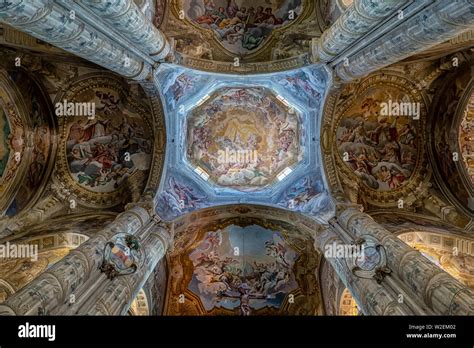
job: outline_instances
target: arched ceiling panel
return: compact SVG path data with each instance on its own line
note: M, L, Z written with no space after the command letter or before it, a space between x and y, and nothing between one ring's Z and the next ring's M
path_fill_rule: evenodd
M243 63L268 61L289 58L307 54L311 39L321 35L319 10L314 1L304 0L252 0L176 0L167 4L165 18L161 26L162 30L175 40L177 53L183 58L180 62L193 64L193 59L203 59L218 62L233 62L237 58ZM219 70L218 65L210 70ZM162 2L158 0L158 10Z
M11 216L32 205L41 192L44 182L52 168L52 159L55 147L51 141L55 133L54 121L52 120L50 103L38 84L23 69L17 69L13 72L4 70L0 70L0 210L5 214Z
M471 126L472 112L470 108L472 96L474 89L474 78L472 74L472 67L468 61L453 72L446 75L438 81L438 88L433 101L429 121L428 135L430 139L430 154L435 170L435 176L443 192L453 204L457 206L460 210L472 215L474 211L474 186L471 180L470 171L472 174L472 161L470 147L472 143L472 130Z
M311 315L321 313L321 304L320 285L317 278L320 256L314 249L312 239L304 236L290 224L273 220L241 217L218 220L202 226L196 225L198 229L193 242L187 250L179 249L169 257L170 275L165 313L171 315L175 314L198 315L269 315L290 314ZM185 300L180 302L180 296Z
M10 205L6 214L10 216L14 215L25 209L29 208L34 205L37 199L40 195L53 168L56 149L54 141L57 131L51 101L38 81L31 76L25 71L21 69L17 69L14 71L9 71L9 75L21 94L21 98L18 102L23 104L28 116L28 126L29 130L25 133L32 138L31 146L28 146L30 154L29 164L23 180L13 201Z

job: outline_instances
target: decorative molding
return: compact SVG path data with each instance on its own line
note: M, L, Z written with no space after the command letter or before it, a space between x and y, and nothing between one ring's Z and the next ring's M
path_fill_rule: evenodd
M249 63L243 61L239 62L239 66L235 66L233 62L222 62L191 57L178 52L177 51L174 63L194 69L203 71L224 73L233 74L246 74L269 73L281 71L285 71L300 68L312 64L308 53L295 57L273 61Z

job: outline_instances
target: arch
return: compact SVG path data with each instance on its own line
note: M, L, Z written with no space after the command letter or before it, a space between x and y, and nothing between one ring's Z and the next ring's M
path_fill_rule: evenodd
M429 159L433 166L434 178L440 189L452 205L465 215L467 219L471 218L474 211L474 187L468 175L459 141L459 131L474 88L474 79L472 72L473 57L460 61L459 67L443 75L433 83L433 87L436 91L430 109L426 130L429 146L427 146Z
M469 287L474 289L474 238L466 236L462 236L448 233L443 233L431 231L400 231L397 236L406 243L421 252L424 256L455 278Z
M342 316L355 316L359 315L359 309L357 304L355 300L349 290L349 289L345 288L341 294L339 301L339 312L338 314Z
M329 262L324 258L321 263L320 272L320 278L321 284L325 284L322 287L322 295L325 313L327 315L338 315L338 305L341 293L345 287L341 279L335 270Z
M128 315L133 316L146 316L150 315L150 312L148 298L143 288L138 292L138 293L134 300L133 301L128 312Z
M71 251L86 241L89 237L81 234L64 232L66 233L51 233L41 234L24 238L20 238L14 241L2 245L3 249L28 251L28 255L18 254L14 257L8 258L2 258L0 261L0 303L4 301L10 296L27 285L50 267L63 258Z
M322 229L322 225L317 221L306 215L282 208L278 208L264 205L250 204L228 204L201 209L181 216L170 222L175 235L174 242L174 246L185 247L189 243L191 238L196 236L199 227L210 223L218 219L234 217L263 218L275 220L290 224L299 230L307 236L312 238L316 234Z
M8 70L10 78L17 87L21 97L19 101L27 113L28 117L28 134L31 134L31 142L28 146L30 154L30 161L23 180L13 201L10 205L6 214L10 216L26 211L34 206L40 198L44 191L55 165L54 160L57 149L57 143L54 141L57 135L57 124L50 96L48 95L47 90L40 78L25 68L20 68L15 67Z
M92 237L96 232L104 227L109 223L113 221L117 214L118 213L105 211L97 212L92 211L83 213L59 216L40 223L29 226L28 230L17 234L11 235L0 240L3 242L23 242L28 239L40 237L44 235L68 233L74 233L88 237Z

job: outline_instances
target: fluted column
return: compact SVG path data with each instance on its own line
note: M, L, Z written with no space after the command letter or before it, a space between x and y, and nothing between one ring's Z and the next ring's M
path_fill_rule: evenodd
M111 281L107 279L102 279L107 285L99 292L95 292L91 295L89 305L83 306L76 314L101 315L125 315L131 304L159 262L164 257L172 238L167 228L153 224L140 237L144 246L144 251L146 258L144 264L137 272L130 276L118 277Z
M119 233L134 234L139 231L150 221L151 217L149 212L151 204L142 203L133 205L127 210L119 215L115 220L79 247L70 252L65 258L58 262L28 285L7 299L0 307L0 315L14 314L20 315L57 314L65 311L60 308L69 308L77 301L71 299L80 298L82 294L88 292L95 281L101 275L99 267L102 261L104 246L113 236Z
M136 55L132 54L116 43L110 40L97 30L82 21L72 13L52 0L9 0L0 3L0 21L17 29L60 48L84 58L126 77L138 80L143 80L150 74L151 66Z
M167 40L161 31L156 28L153 24L142 12L133 0L80 0L81 4L85 5L88 10L99 16L102 20L111 25L127 38L135 43L156 61L162 60L170 53L170 46Z
M474 0L439 0L416 15L409 18L378 39L347 57L348 61L338 63L335 69L338 75L342 80L347 81L362 77L372 72L402 60L408 57L426 50L436 45L453 38L470 29L474 26Z
M344 257L327 257L326 254L325 259L330 263L345 285L349 290L360 308L365 315L404 315L423 314L414 312L404 302L399 303L397 295L385 284L379 284L373 279L358 278L353 274ZM347 244L329 227L315 239L315 247L320 250L327 250L327 247L336 248L339 246L343 247Z
M372 30L385 19L393 14L399 9L409 2L409 0L380 0L376 1L370 0L355 0L353 4L348 8L344 12L331 26L328 30L326 30L313 48L313 55L315 59L324 62L330 61L361 38Z
M427 259L419 252L406 244L376 222L367 214L354 207L349 207L338 212L337 221L354 239L361 238L368 235L376 239L385 249L387 256L387 265L394 273L411 291L413 296L423 301L435 314L452 315L474 315L474 292Z

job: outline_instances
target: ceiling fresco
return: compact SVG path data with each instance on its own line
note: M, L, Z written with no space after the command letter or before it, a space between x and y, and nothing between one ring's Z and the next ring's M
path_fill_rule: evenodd
M303 314L310 315L318 312L320 301L319 285L315 276L318 272L319 256L312 245L311 239L305 239L298 233L291 234L291 225L268 220L232 218L214 223L200 229L199 236L188 250L176 255L171 255L170 288L173 292L167 296L167 314L194 315L258 315ZM176 291L183 292L186 299L183 304L175 301Z
M405 91L396 87L386 86L382 89L378 86L373 86L359 94L357 99L346 109L337 129L337 142L339 153L342 157L347 156L346 163L368 188L380 191L391 191L405 185L413 174L418 160L418 150L421 146L418 135L420 131L419 122L412 117L406 116L386 116L381 113L381 104L388 101L399 102L411 102L412 97Z
M64 180L69 187L77 192L79 197L94 197L89 200L112 205L123 199L123 192L128 188L133 188L139 191L143 189L151 164L153 148L153 129L151 125L151 112L145 96L140 103L130 97L131 93L129 87L120 80L107 76L86 76L77 81L63 94L57 97L57 103L79 103L94 107L94 115L76 115L72 117L59 117L60 123L63 133L62 144L59 157L60 171L64 176Z
M71 124L69 128L69 134L67 140L68 146L67 150L69 168L74 179L83 187L95 192L111 192L121 185L126 178L138 170L146 171L149 167L151 156L151 145L147 139L151 136L145 122L124 108L123 102L116 91L104 88L95 90L95 95L86 96L87 101L98 105L99 117L93 120L81 118ZM129 163L124 159L127 151L130 155ZM81 95L77 98L84 101L85 96ZM106 115L113 116L106 119Z
M204 169L214 183L244 191L259 189L273 183L285 168L295 165L301 158L304 150L301 143L300 134L300 115L288 105L278 100L277 96L268 91L261 88L224 88L214 93L209 100L191 111L187 121L187 153L189 161L194 165Z
M334 124L330 138L334 139L332 143L338 154L335 158L335 162L342 176L343 181L357 186L357 191L361 193L368 202L377 203L396 202L399 198L408 196L420 183L426 173L425 138L424 132L427 115L427 109L424 95L414 82L397 74L387 72L374 74L366 78L359 83L346 85L334 100L334 109L329 108L331 116L331 124Z
M158 196L157 212L164 220L171 220L183 214L206 207L223 204L242 203L262 203L315 215L324 214L328 199L324 178L321 173L321 164L319 150L319 118L329 79L324 68L315 66L282 73L250 76L234 76L213 74L162 64L156 75L157 85L162 94L168 133L167 141L165 170ZM241 157L237 150L247 150Z
M7 215L11 216L34 204L43 190L43 183L47 178L52 169L51 159L55 147L52 143L52 138L55 133L51 113L51 109L46 97L39 84L22 69L11 71L0 69L0 210Z
M232 310L239 307L241 315L248 315L253 311L267 306L276 308L280 307L286 294L296 289L297 285L294 276L291 272L297 256L294 250L287 246L280 234L256 225L242 227L231 225L217 232L208 232L203 241L189 256L194 268L192 278L188 288L199 296L207 312L216 307L221 307Z
M34 197L38 197L42 191L40 188L42 181L47 180L52 170L52 164L50 160L54 155L56 147L53 142L53 138L55 134L55 123L53 117L51 105L48 97L45 93L43 87L23 70L9 71L10 78L17 86L27 113L31 121L29 134L31 132L32 140L32 144L31 155L25 177L22 182L14 199L7 210L6 214L11 216L16 214L28 207L31 207L35 201Z
M469 172L469 166L472 166L472 152L469 147L472 142L472 135L470 107L472 93L474 86L474 78L469 64L465 64L439 82L441 85L436 94L431 109L429 132L432 159L436 169L435 174L443 192L448 196L452 203L457 205L461 210L472 213L474 209L474 189ZM453 157L455 153L458 157Z
M242 0L184 0L181 5L184 10L187 19L193 24L201 29L211 31L216 39L225 49L234 54L243 55L249 54L262 46L274 30L290 25L300 16L307 5L305 0L282 0L278 1Z
M321 35L321 28L319 24L316 7L313 1L303 0L172 0L166 7L166 13L164 20L156 23L161 25L160 28L175 40L175 45L178 55L218 62L233 62L236 57L243 62L258 62L299 56L307 53L311 39ZM158 7L163 2L157 0Z

